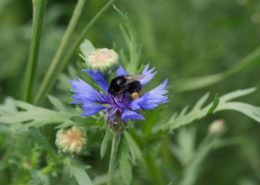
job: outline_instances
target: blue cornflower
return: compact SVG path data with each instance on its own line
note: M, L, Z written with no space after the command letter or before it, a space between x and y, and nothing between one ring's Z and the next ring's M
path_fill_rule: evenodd
M109 91L109 84L106 78L100 71L96 70L86 70L82 70L87 73L102 89L101 91L96 90L91 86L79 78L75 80L71 80L73 104L79 104L82 106L83 112L80 116L91 116L96 114L101 111L104 112L108 123L111 128L121 123L125 123L130 120L144 120L144 116L139 113L143 110L150 110L155 108L159 105L168 102L167 92L167 80L164 80L160 85L153 89L141 95L136 99L132 99L130 94L126 92L116 95L112 95ZM156 73L155 68L149 69L149 65L146 65L141 75L139 81L142 87L146 84L152 80ZM129 76L128 72L121 66L116 70L115 75L117 77L122 76L127 77Z

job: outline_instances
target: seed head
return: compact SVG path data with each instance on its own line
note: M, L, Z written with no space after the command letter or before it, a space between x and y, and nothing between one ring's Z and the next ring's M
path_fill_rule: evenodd
M62 129L57 132L56 137L56 142L55 142L57 146L62 152L67 153L73 154L81 152L86 143L85 135L83 132L83 131L76 127L73 127L67 130Z

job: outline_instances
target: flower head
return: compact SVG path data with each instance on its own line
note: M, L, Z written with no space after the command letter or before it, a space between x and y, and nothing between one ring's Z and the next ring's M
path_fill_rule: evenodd
M86 143L86 141L84 133L80 129L76 127L73 127L67 130L62 129L57 132L56 137L56 142L55 142L57 146L62 152L67 153L73 154L76 153L80 153Z
M130 120L144 120L144 116L140 114L142 110L148 110L156 108L159 105L167 102L168 98L166 94L168 93L167 88L167 80L163 81L160 85L153 89L145 93L134 94L127 90L117 94L111 94L109 90L111 85L99 70L83 70L103 89L99 91L80 79L75 80L71 80L72 89L73 95L72 94L73 101L72 103L81 105L83 109L82 116L91 116L96 114L101 111L104 111L109 126L113 128L117 126L125 125L126 122ZM149 69L149 65L146 65L141 75L133 75L138 77L138 81L141 86L142 87L152 80L156 73L155 68ZM115 77L131 78L133 76L128 74L129 73L121 66L115 71Z
M119 57L117 53L113 50L111 49L103 48L101 49L97 49L93 51L91 51L85 59L87 65L89 65L91 69L96 69L103 70L111 67L117 64L118 62Z

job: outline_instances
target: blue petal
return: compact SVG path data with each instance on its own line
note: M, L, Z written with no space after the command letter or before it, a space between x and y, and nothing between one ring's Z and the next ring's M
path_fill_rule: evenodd
M124 110L121 116L122 120L126 121L133 120L144 120L144 117L140 114L137 113L137 112L126 109L125 112Z
M101 94L92 87L82 80L80 79L76 79L78 80L70 80L70 81L72 88L71 90L74 94L72 97L74 101L71 103L78 104L84 104L85 101L97 101L99 99L100 95Z
M142 79L140 81L141 84L144 85L151 81L154 77L157 72L155 72L155 68L153 66L153 68L149 70L149 65L148 63L145 67L145 68L142 73Z
M164 82L152 90L146 93L142 96L139 98L135 100L130 103L130 107L132 110L147 109L145 110L153 109L159 105L164 103L168 102L168 97L166 96L167 92L168 94L167 87L168 80L165 80Z
M103 88L104 91L107 91L108 90L108 86L109 86L107 81L103 75L102 73L97 70L88 70L87 69L83 70L83 71L87 72L90 77L97 82L98 85Z
M96 114L101 111L105 109L105 107L99 105L94 103L88 102L89 103L85 103L82 108L83 108L83 114L82 112L81 116L91 116Z
M115 73L116 75L116 77L121 76L128 76L129 75L127 71L120 65L118 69L117 69Z

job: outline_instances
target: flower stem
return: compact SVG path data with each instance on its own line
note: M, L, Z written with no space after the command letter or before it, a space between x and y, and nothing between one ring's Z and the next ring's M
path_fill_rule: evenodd
M43 82L40 87L39 93L37 95L36 102L37 104L41 102L43 100L54 85L58 77L58 76L66 66L79 45L85 37L90 28L97 20L103 13L103 12L109 8L114 1L115 0L109 0L99 11L90 21L85 27L79 36L77 37L75 42L71 43L72 46L68 49L67 50L66 52L62 51L62 54L64 54L64 56L62 59L62 55L52 63L45 77L44 78Z
M69 43L78 22L80 16L85 4L86 0L78 0L77 4L75 8L71 19L59 46L55 55L50 66L49 67L41 85L38 93L36 99L36 103L39 103L46 95L50 89L51 86L49 84L53 83L54 79L58 76L57 71L59 69L62 62L62 58L66 49L66 48Z
M38 57L39 53L39 48L41 36L43 20L47 0L32 0L33 8L33 16L32 33L32 37L29 54L28 62L26 68L24 87L24 90L23 99L28 102L32 102L34 93L36 74Z
M111 151L109 164L108 173L107 181L107 185L112 185L113 183L114 172L116 160L117 153L121 137L121 133L115 133L113 138Z

